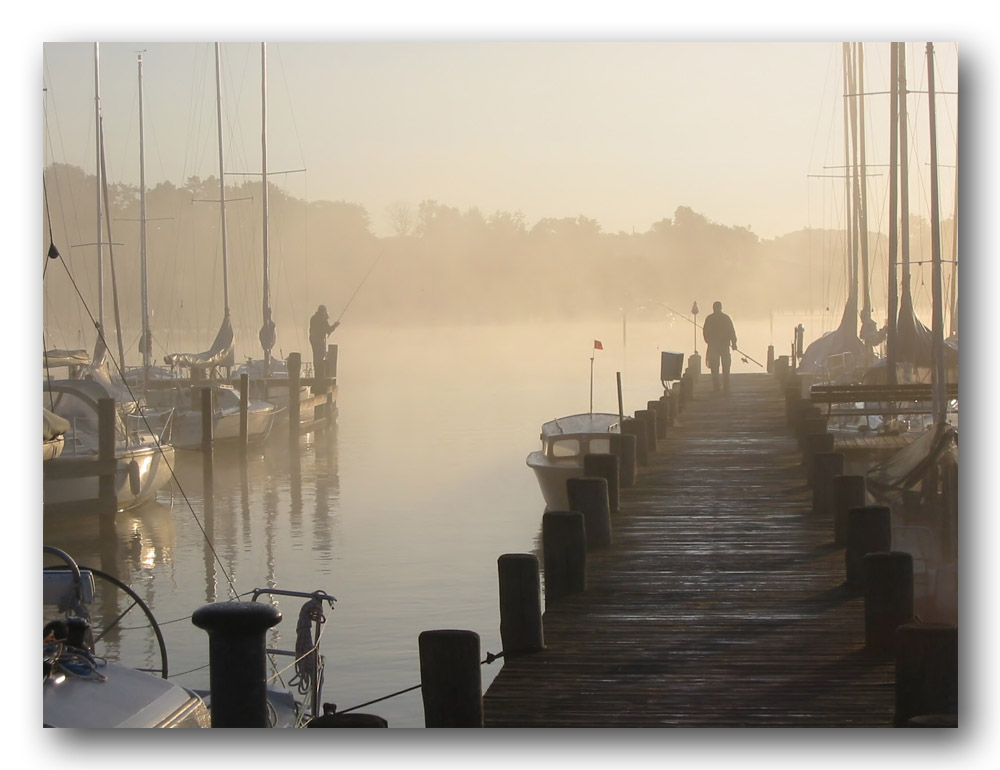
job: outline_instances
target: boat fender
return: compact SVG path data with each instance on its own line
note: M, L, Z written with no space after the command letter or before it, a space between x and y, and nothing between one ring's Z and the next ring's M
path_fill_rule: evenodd
M138 463L134 460L131 460L128 465L128 473L130 489L133 495L138 496L141 490L140 472Z

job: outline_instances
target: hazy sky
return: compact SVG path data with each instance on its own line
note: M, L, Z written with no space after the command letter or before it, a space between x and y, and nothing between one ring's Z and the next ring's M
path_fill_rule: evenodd
M542 217L591 217L608 232L640 231L685 205L723 225L746 225L766 239L809 226L833 226L824 219L823 198L841 186L814 176L843 161L840 117L841 52L840 43L547 42L327 42L268 43L268 171L307 170L271 179L299 198L354 201L367 207L376 234L389 233L388 205L432 200L461 209L523 211L529 226ZM147 184L218 172L213 43L112 42L100 44L101 91L110 179L138 184L137 53L142 50ZM94 55L92 43L57 43L44 45L46 159L94 169ZM222 44L227 172L261 170L260 44ZM940 91L957 91L956 45L937 45ZM887 88L888 44L869 44L870 89ZM871 158L877 162L887 129L876 128L888 96L871 97ZM941 163L954 164L955 98L942 105L954 126L940 129ZM909 47L915 88L926 80L923 42Z

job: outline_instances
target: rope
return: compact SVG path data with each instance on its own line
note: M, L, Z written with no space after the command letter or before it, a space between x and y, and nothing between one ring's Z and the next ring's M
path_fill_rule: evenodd
M381 697L354 706L350 708L334 712L340 714L348 713L356 710L421 688L423 684L417 684L412 686ZM498 659L504 657L504 651L495 654L487 652L487 656L479 665L491 664Z
M319 629L326 621L321 598L313 598L302 605L296 626L295 663L296 676L290 681L289 686L297 686L299 692L304 694L310 692L312 686L314 673L317 678L319 688L322 689L323 679L323 665L322 658L318 653L319 639L314 641L312 637L312 626L314 622Z
M105 662L97 659L85 650L67 645L60 641L55 640L54 636L50 634L43 642L43 681L54 678L61 674L67 676L101 682L107 681L107 677L96 669Z

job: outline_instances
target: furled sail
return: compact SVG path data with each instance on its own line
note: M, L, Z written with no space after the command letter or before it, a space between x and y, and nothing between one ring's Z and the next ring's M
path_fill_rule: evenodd
M233 366L235 358L234 349L234 334L230 317L227 313L210 349L200 353L172 353L165 356L163 361L169 366L175 366L193 368L229 367Z
M838 374L851 372L864 361L865 350L864 345L857 335L857 320L858 314L856 297L851 297L847 301L840 325L836 330L828 332L814 341L807 347L797 368L800 373L832 376L831 380Z
M92 360L85 349L74 350L52 349L43 352L44 367L53 368L65 366L69 367L80 366L85 367L89 365Z

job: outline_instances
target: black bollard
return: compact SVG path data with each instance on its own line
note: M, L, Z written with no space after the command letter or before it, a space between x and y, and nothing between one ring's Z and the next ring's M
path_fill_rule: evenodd
M267 677L265 631L281 621L281 614L273 605L254 602L222 602L203 606L192 614L192 623L207 632L209 637L209 649L212 727L268 727Z
M867 503L866 481L864 476L858 475L840 475L834 477L832 486L834 543L839 546L845 546L847 541L848 512L851 508L864 507Z
M636 445L636 438L635 434L621 433L619 434L611 434L611 445L612 453L619 459L619 483L622 488L631 488L635 486L637 478Z
M833 479L843 474L845 462L843 453L825 452L816 454L814 461L814 476L812 506L813 514L832 517L833 503Z
M542 531L546 605L565 596L586 590L586 539L584 517L582 513L574 511L549 511L543 514Z
M425 727L483 727L482 683L479 635L472 631L460 630L432 630L419 633L418 642L422 696L425 716Z
M889 507L874 505L853 508L848 511L848 525L845 555L846 581L849 587L859 589L864 587L863 559L867 553L891 551L891 511Z
M535 652L544 649L544 642L541 597L540 568L538 558L532 554L503 554L498 559L500 618L500 633L505 660L520 654Z
M894 727L904 727L914 717L929 715L954 715L957 720L958 706L958 639L956 626L943 624L909 623L897 628L895 678L895 708Z
M582 477L567 479L569 509L584 514L586 545L588 551L609 546L611 542L611 522L606 478L598 477Z
M865 647L871 652L883 654L894 653L894 641L897 628L914 620L913 562L912 554L897 551L893 552L874 552L866 554L863 559L864 585Z
M606 478L608 485L608 492L610 513L614 514L619 511L619 493L620 481L618 456L613 454L589 454L584 456L583 476Z

